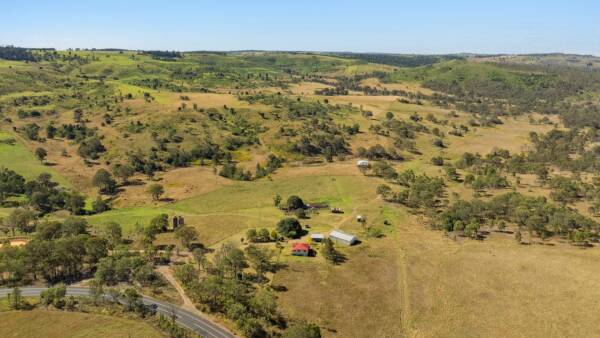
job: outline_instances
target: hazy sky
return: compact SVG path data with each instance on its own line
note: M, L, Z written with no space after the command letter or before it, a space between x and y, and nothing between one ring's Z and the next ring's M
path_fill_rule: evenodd
M600 55L600 0L520 1L509 0L499 1L471 0L438 1L330 0L217 1L205 0L188 1L120 0L84 1L30 1L6 1L0 5L0 45L10 44L28 47L52 47L63 49L71 47L188 50L241 50L248 49L418 53L444 53L465 52L488 53L519 53L562 52Z

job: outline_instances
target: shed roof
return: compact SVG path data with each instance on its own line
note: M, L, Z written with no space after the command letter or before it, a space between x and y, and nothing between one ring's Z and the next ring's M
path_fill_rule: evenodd
M325 238L324 234L316 233L312 234L311 233L311 238L323 239Z
M331 230L330 237L332 237L337 238L345 241L352 242L356 240L356 236L352 235L353 234L348 234L339 230L333 230L332 232Z

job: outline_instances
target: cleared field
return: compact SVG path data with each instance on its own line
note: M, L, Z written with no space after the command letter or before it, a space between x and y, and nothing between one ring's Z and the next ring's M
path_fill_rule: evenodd
M331 88L333 87L325 84L314 82L301 82L301 83L290 86L290 90L293 94L298 95L313 95L315 91L315 90L327 88Z
M509 150L512 153L518 153L527 149L529 142L529 133L533 131L539 133L543 133L547 132L553 128L553 126L547 125L531 125L524 116L516 119L507 119L504 124L498 125L492 128L477 128L474 133L470 133L463 137L454 137L450 139L448 150L449 154L459 155L465 152L471 152L475 153L486 154L495 147Z
M205 167L194 166L186 168L180 168L157 175L156 182L164 186L166 192L163 198L174 198L180 200L207 193L228 185L234 184L233 182L215 174L211 167ZM112 205L119 208L149 205L153 204L158 205L162 203L153 201L151 197L147 192L149 183L145 177L138 175L142 184L124 186L122 191Z
M291 195L299 195L307 202L325 202L347 210L351 210L376 198L374 187L380 179L363 177L357 169L348 165L330 167L331 175L323 175L329 166L321 167L321 171L314 170L311 175L309 168L289 168L274 176L272 180L267 179L251 182L236 182L191 198L172 203L162 203L154 207L150 206L123 208L88 217L90 224L94 226L100 226L112 221L122 224L126 233L132 231L137 223L144 225L153 217L162 213L185 216L187 224L198 227L200 240L206 244L213 244L250 227L274 227L277 221L286 215L273 206L273 198L277 193L285 199ZM348 217L324 212L308 222L316 225L331 226ZM355 175L347 175L352 170ZM345 171L347 176L339 175Z
M379 80L380 79L374 78L368 78L361 81L361 85L379 88L385 88L389 90L401 90L414 93L418 93L419 92L430 96L433 92L431 89L423 87L419 84L415 82L384 83Z
M0 318L3 323L0 327L0 337L46 337L51 338L74 337L127 337L152 338L165 337L162 333L149 325L137 320L130 320L109 316L71 312L34 310L25 312L13 311L0 313Z
M355 247L341 249L349 260L339 266L326 265L321 258L299 258L284 255L283 259L288 267L275 275L274 284L287 286L288 291L280 293L279 302L285 314L319 323L326 337L441 337L552 337L567 336L588 337L597 336L597 324L600 307L595 300L599 297L600 278L594 273L600 254L596 249L580 249L559 241L545 245L520 245L515 242L511 233L492 232L484 241L461 239L454 241L444 236L442 232L430 230L420 216L407 214L398 208L386 206L388 210L384 218L392 221L394 230L386 232L386 238L376 240L370 239ZM354 228L355 233L361 234L359 229Z
M316 258L308 258L292 260L286 260L287 268L276 275L273 284L284 285L288 290L279 294L279 303L284 313L292 318L301 318L320 324L324 337L402 337L402 290L401 285L402 275L397 260L397 253L394 242L390 239L381 239L376 242L361 245L345 250L348 260L340 266L332 266Z
M518 245L511 234L492 233L485 241L467 241L456 242L443 237L442 233L430 231L414 223L403 226L399 232L398 243L404 255L407 272L407 289L410 295L407 306L410 310L408 315L406 331L408 335L422 337L557 337L561 336L586 337L597 336L597 328L599 305L595 300L599 295L600 278L594 272L600 253L596 250L585 250L558 243L554 245Z
M0 143L0 166L13 170L28 179L34 179L42 173L50 173L55 181L66 187L72 187L71 183L50 166L44 166L37 160L32 152L18 141L13 145L4 143ZM11 132L0 131L0 140L5 140L16 137Z

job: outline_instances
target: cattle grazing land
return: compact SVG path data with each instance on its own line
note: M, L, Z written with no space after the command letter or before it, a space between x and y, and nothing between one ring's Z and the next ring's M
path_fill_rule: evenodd
M498 55L413 55L321 52L197 52L75 49L71 50L35 49L2 46L0 56L0 287L8 296L0 300L1 336L96 337L194 337L201 331L160 312L143 302L143 295L180 308L231 335L247 337L590 337L598 335L600 284L600 57L564 54ZM38 297L23 297L21 287L50 287ZM66 286L89 288L90 297L68 295Z

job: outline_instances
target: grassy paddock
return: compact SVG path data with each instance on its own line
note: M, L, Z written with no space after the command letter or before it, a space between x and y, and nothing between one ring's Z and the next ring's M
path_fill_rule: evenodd
M144 225L153 217L162 213L185 216L186 223L198 227L201 239L206 244L211 244L251 227L274 227L277 221L286 215L273 206L273 199L276 194L281 195L284 201L291 195L299 195L307 202L325 202L346 210L347 214L338 215L332 214L326 209L305 222L318 227L330 228L342 225L351 220L352 211L375 198L374 186L379 180L375 178L367 178L360 176L318 176L285 176L284 172L281 178L265 179L252 182L236 182L207 193L171 204L162 204L154 206L123 208L88 217L89 222L94 226L100 226L112 221L121 224L126 232L133 230L136 223Z
M0 313L0 318L3 323L0 327L0 337L45 337L49 338L76 337L121 337L125 338L136 337L142 338L165 337L162 333L144 322L102 315L73 312L67 312L36 310L30 311L10 311Z
M14 145L0 143L0 166L2 166L12 170L22 175L27 179L34 179L42 173L50 173L55 181L66 187L70 188L72 187L71 183L52 168L41 164L30 150L17 141ZM0 131L0 140L6 140L14 137L14 135L8 132Z

